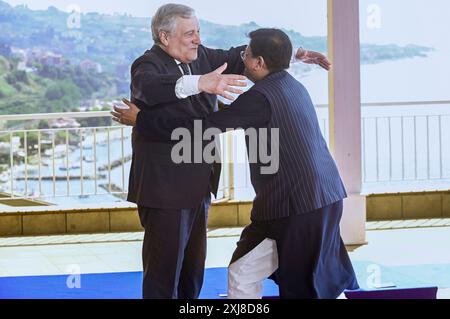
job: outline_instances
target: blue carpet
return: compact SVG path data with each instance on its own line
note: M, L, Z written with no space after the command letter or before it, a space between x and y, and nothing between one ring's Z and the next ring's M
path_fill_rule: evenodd
M141 298L141 290L142 272L128 272L124 273L81 274L81 288L68 289L66 282L68 275L17 277L6 277L0 278L0 299L137 299ZM418 266L384 267L380 266L379 271L381 283L394 282L398 288L437 286L441 288L450 288L450 265L422 265ZM227 268L213 268L206 270L204 283L200 298L205 299L219 299L220 295L226 293L227 281ZM367 289L367 279L371 274L368 270L371 262L352 262L361 288ZM270 280L265 280L264 285L264 296L278 296L278 287Z
M0 278L0 299L141 299L141 293L142 272L127 272L121 273L83 274L80 279L80 289L76 288L71 289L67 287L68 275L40 276L14 277L8 277ZM203 288L200 297L202 299L219 299L221 294L226 294L227 280L227 268L206 269ZM278 295L278 287L270 280L264 281L264 295Z

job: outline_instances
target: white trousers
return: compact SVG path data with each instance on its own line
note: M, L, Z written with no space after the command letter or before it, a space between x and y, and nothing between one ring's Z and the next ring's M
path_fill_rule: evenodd
M231 264L228 268L228 299L261 299L262 295L263 281L266 279L278 269L278 256L276 242L273 240L266 238L259 245L242 257Z

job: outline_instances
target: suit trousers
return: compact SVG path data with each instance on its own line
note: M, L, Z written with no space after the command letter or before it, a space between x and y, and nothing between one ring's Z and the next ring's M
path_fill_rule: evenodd
M144 299L195 299L199 296L203 282L206 253L206 241L207 219L208 210L211 203L209 194L196 208L182 209L169 209L138 207L140 221L145 230L142 252L143 270L143 284L142 291Z

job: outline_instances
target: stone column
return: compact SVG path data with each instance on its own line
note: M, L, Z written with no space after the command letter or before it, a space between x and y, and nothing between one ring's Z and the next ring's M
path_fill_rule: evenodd
M365 197L361 195L362 180L361 121L360 67L359 11L359 5L358 0L328 0L328 54L333 65L333 69L329 74L329 90L330 148L338 166L349 196L344 202L344 214L341 224L342 237L347 245L365 243L366 204Z

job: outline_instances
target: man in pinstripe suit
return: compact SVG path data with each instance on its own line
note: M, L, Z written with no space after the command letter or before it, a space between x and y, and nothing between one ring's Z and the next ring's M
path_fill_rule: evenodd
M264 145L259 144L258 149L263 147L273 154L278 154L278 170L268 174L264 172L264 164L260 159L250 164L252 184L256 193L251 214L251 222L242 233L229 267L229 298L256 298L261 296L262 280L270 276L279 286L280 298L336 298L346 289L357 289L358 285L350 260L340 235L339 225L343 208L343 200L347 195L336 166L320 130L313 104L306 89L287 72L291 58L292 46L288 36L279 29L260 29L250 33L250 44L242 55L246 69L245 73L255 84L250 90L243 94L226 109L201 119L204 128L217 128L222 131L232 128L247 128L267 129L271 135L278 133L278 141L271 138L264 139ZM170 139L174 128L182 127L194 131L194 119L180 118L163 119L148 115L145 111L137 112L136 129L142 133L153 138ZM254 149L247 137L247 150ZM133 110L135 105L128 103Z

